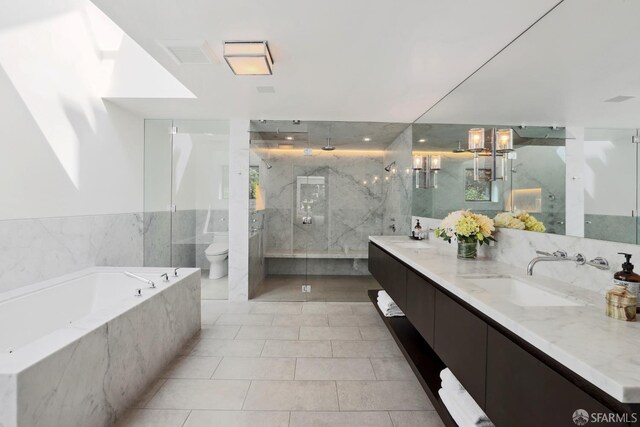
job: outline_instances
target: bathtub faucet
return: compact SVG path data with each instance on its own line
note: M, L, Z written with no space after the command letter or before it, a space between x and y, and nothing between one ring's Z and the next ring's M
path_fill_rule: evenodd
M174 276L177 277L178 277L178 271L180 267L176 267L178 268L174 268Z
M159 277L163 278L164 283L165 282L169 282L169 278L168 273L164 273Z
M125 272L124 274L128 276L141 281L150 285L151 288L155 288L156 287L153 281L147 279L137 275L130 272Z

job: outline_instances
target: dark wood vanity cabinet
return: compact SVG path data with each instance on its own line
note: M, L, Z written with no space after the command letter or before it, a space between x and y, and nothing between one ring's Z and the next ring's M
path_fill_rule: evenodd
M486 367L487 345L487 333L488 327L486 323L441 291L435 290L435 341L434 350L456 377L464 386L478 404L484 409L485 401Z
M486 391L486 404L485 411L496 426L504 426L513 425L513 420L518 420L519 427L559 426L575 426L571 416L578 409L583 409L590 413L611 413L610 409L605 406L498 331L490 327L488 331ZM606 425L625 425L612 423Z
M435 314L435 295L436 291L434 286L413 271L407 270L406 293L406 307L405 314L412 324L430 346L434 347L434 336L435 332L434 328Z
M380 284L403 312L406 310L406 276L407 268L399 261L375 245L369 243L369 269L373 276Z

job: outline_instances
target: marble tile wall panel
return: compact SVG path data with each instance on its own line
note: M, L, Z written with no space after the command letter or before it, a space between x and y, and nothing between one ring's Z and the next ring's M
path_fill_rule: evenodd
M411 173L406 173L407 169L411 170L412 164L412 129L410 125L384 152L383 168L395 160L396 164L396 174L382 170L383 176L390 179L383 179L383 221L382 226L384 235L391 234L408 235L411 228L411 207L413 182ZM395 232L391 231L392 218L395 219L396 228Z
M213 209L209 217L209 222L206 228L207 232L228 232L228 219L229 213L228 209ZM208 210L203 209L199 209L195 211L196 218L195 231L197 242L202 243L211 243L211 234L205 234L205 224L207 220Z
M144 266L154 267L171 266L171 213L167 211L159 212L144 212Z
M33 427L66 426L76 425L99 427L112 425L162 371L167 364L177 355L200 328L200 274L196 272L184 278L180 285L166 289L118 317L96 328L75 342L56 352L20 373L18 379L18 418L21 425Z
M578 237L504 229L499 229L496 237L498 241L495 246L489 247L484 246L480 248L480 255L520 268L525 276L527 264L536 256L535 250L548 251L552 252L559 249L566 250L570 255L581 253L589 260L598 256L606 258L611 266L610 270L599 270L593 267L567 262L543 262L535 265L534 276L550 277L570 283L577 286L604 294L605 290L612 286L613 273L620 270L624 258L617 252L627 252L634 255L633 259L640 258L640 249L639 245L589 239ZM421 223L436 228L442 220L414 216L413 220L420 218ZM441 244L449 248L452 254L455 254L456 247L455 243L449 245L443 242ZM432 242L440 243L442 241L431 236ZM477 262L482 262L480 258Z
M0 292L6 291L92 266L141 266L143 262L143 225L142 214L134 213L121 214L43 218L0 221Z

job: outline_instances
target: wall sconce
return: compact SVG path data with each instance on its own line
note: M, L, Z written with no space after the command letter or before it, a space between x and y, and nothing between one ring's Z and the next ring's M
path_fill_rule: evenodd
M505 181L508 180L507 167L508 157L508 153L514 151L513 144L513 131L511 128L505 129L490 129L489 139L490 149L485 148L485 128L473 128L468 131L468 151L474 152L473 167L473 175L474 181L479 181L479 155L491 156L492 160L492 169L491 180L495 181L500 179ZM501 157L501 177L496 176L497 164L498 157Z
M431 188L437 188L437 175L439 170L441 170L442 163L442 159L441 155L429 155L425 156L413 155L413 168L415 172L415 187L428 189ZM424 175L424 184L421 186L421 175Z

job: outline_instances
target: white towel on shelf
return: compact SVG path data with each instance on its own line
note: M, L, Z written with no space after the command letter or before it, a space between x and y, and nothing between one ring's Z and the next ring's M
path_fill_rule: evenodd
M477 405L466 391L464 393L448 390L441 388L438 392L443 403L453 419L459 427L495 427L488 418ZM479 410L483 417L475 416L473 408L468 408L468 403L461 403L459 398L466 395L472 401L474 406Z
M377 302L378 306L385 316L388 317L404 316L404 314L397 305L391 298L386 291L379 291L378 293Z
M442 383L442 388L447 396L448 405L452 405L456 408L453 411L467 423L466 425L478 427L489 427L493 425L487 416L480 407L448 368L441 371L440 376ZM461 427L464 425L456 420Z
M461 384L453 374L448 367L440 372L441 383L441 387L453 391L465 391L464 387Z

